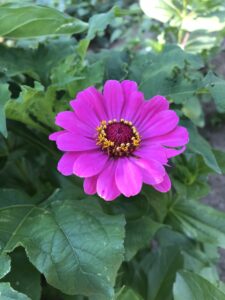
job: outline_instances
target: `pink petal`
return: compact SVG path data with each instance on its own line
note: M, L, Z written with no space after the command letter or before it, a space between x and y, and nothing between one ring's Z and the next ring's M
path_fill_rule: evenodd
M79 155L78 153L74 152L66 152L68 153L64 153L60 160L59 160L57 168L59 172L66 176L74 174L73 173L73 166L75 162Z
M153 116L158 113L162 111L170 109L169 108L169 104L168 100L164 97L159 95L157 95L152 98L147 101L149 102L145 102L145 103L141 117L142 125L142 126L146 125Z
M97 108L101 108L102 106L95 102L97 102L97 101L92 92L92 88L88 88L78 93L75 100L70 101L70 104L74 110L78 118L83 122L91 127L97 128L95 127L98 126L102 119L97 113Z
M151 143L147 142L149 143L145 143L141 144L140 148L135 151L135 156L137 156L149 160L147 159L152 159L158 161L163 164L166 164L168 160L165 152L165 148L160 145L151 145Z
M146 108L148 109L150 113L159 113L161 111L170 109L169 108L169 101L164 97L160 95L157 95L151 98L152 99L147 100Z
M142 113L143 108L144 104L144 97L143 93L139 92L133 92L129 97L127 100L123 110L122 117L123 118L134 123Z
M163 180L160 184L154 185L153 186L155 189L159 191L164 193L168 192L171 188L171 182L169 177L167 173L166 172Z
M165 174L165 170L162 164L152 159L148 159L136 158L137 159L133 159L135 164L137 165L141 168L143 177L143 182L149 184L153 185L154 184L158 184L162 182Z
M55 141L56 141L59 136L67 132L68 131L63 130L61 131L55 132L51 134L50 134L48 138L50 139L48 140Z
M186 149L186 148L184 145L182 148L177 150L177 149L168 148L164 148L167 158L169 158L174 157L183 153Z
M167 134L150 138L148 141L151 143L155 143L170 147L177 147L182 146L188 143L189 141L189 135L187 129L183 127L179 126L178 125L175 129Z
M62 112L61 112L56 115L55 124L69 131L74 131L76 132L77 130L76 125L75 127L76 121L74 112L66 111Z
M74 174L80 177L90 177L96 175L101 172L109 158L108 155L99 150L97 150L94 152L84 153L79 156L74 165L74 166L73 170Z
M131 94L134 92L138 91L138 86L136 82L129 80L125 80L121 82L121 84L124 94L125 101L127 101Z
M97 180L97 192L100 197L107 201L111 201L118 197L120 194L120 192L117 187L115 181L115 172L117 164L117 161L113 160L109 161L105 169L102 171Z
M77 151L90 150L98 148L94 139L89 139L81 135L80 135L73 133L65 133L59 136L58 135L57 141L56 141L58 149L64 151Z
M81 122L74 112L66 111L65 111L57 114L55 122L55 124L71 132L74 132L78 134L88 136L90 137L94 135L95 131L95 127L91 128L86 125L85 123Z
M119 120L121 118L121 114L124 103L124 96L122 87L119 81L113 80L107 80L104 86L103 95L106 106L107 112L108 112L108 116L110 119L114 119L115 118Z
M76 111L77 107L76 102L79 100L81 100L84 106L84 107L88 107L88 109L91 109L97 116L99 120L106 120L107 118L106 111L104 103L104 100L102 95L97 89L93 87L90 87L77 94L76 100L71 101L70 103L73 109Z
M90 195L94 195L96 192L96 188L97 180L98 176L93 176L91 177L85 178L84 181L84 190L86 194Z
M177 115L174 111L167 110L159 113L153 116L143 130L142 128L141 134L143 134L143 138L149 138L151 137L163 135L173 130L177 125L179 121L179 117Z
M133 196L137 194L141 191L142 183L142 174L139 167L133 163L130 159L126 158L120 158L117 165L115 176L116 184L121 193L127 197Z

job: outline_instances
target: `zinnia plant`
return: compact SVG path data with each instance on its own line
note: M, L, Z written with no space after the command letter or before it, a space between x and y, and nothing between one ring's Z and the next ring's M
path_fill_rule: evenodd
M134 196L140 192L143 183L150 185L155 189L161 192L168 192L171 187L171 181L165 169L168 164L168 159L183 152L188 141L188 132L184 127L178 126L179 118L175 112L169 109L169 103L167 99L158 95L145 102L143 93L139 92L136 82L127 80L120 82L113 80L109 80L104 84L103 94L92 86L78 93L76 99L70 102L73 112L68 111L60 112L56 117L55 123L65 130L50 134L50 140L56 141L58 149L65 152L58 164L58 170L64 175L76 175L84 178L84 189L86 193L91 195L96 193L107 201L113 200L121 194L127 197Z
M225 98L225 80L215 72L222 74L224 65L210 69L213 63L223 62L215 53L222 50L220 43L224 38L224 6L221 1L133 0L84 0L70 1L48 0L6 1L0 1L0 252L0 299L37 300L225 300L224 270L216 271L222 261L218 248L225 248L225 213L203 203L212 204L215 208L224 209L223 196L224 186L222 177L211 175L225 173L224 130ZM211 110L211 99L216 113ZM222 149L214 149L217 144Z

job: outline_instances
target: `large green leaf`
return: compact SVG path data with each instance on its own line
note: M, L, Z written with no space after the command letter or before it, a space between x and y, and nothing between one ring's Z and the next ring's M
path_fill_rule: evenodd
M225 80L222 79L213 74L214 73L210 71L206 76L204 79L203 83L206 89L207 88L208 89L215 101L216 107L218 111L218 112L223 113L225 112L225 100L224 96L225 92Z
M92 200L74 201L55 201L48 210L26 205L21 205L13 206L0 210L0 223L2 251L4 253L12 251L16 245L21 244L25 247L28 256L30 260L40 272L44 274L48 282L62 291L67 294L80 294L88 296L95 295L104 296L106 300L113 298L113 288L115 281L117 271L123 259L124 218L121 216L111 216L104 214L99 206L94 199Z
M2 133L6 138L7 136L6 122L5 115L5 107L6 103L10 98L10 93L8 89L8 84L4 84L0 83L0 133Z
M185 122L184 124L188 129L189 134L190 138L190 141L188 145L188 149L197 154L201 155L206 165L208 166L216 172L220 174L221 174L221 171L216 159L216 158L211 148L209 143L199 134L195 126L189 122Z
M32 299L28 297L24 294L18 292L12 288L11 287L9 283L0 283L0 295L2 300L32 300Z
M202 277L194 273L186 271L180 271L177 275L173 290L174 298L174 300L190 300L194 299L199 300L224 300L225 298L225 294L221 291L215 286L211 283Z
M87 24L75 18L70 17L65 15L57 10L53 8L38 6L26 6L24 7L0 7L0 35L3 36L13 38L23 38L43 36L49 35L53 35L72 34L81 32L87 29Z
M206 206L195 201L190 199L187 201L177 201L171 208L169 212L167 222L171 225L176 229L183 232L187 237L206 243L212 243L217 246L225 247L225 214L214 209Z

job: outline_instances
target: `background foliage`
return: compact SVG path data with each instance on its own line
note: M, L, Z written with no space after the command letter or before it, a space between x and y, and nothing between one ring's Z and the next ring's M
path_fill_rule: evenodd
M222 151L212 148L198 130L205 125L204 105L213 99L220 117L225 111L225 80L216 75L210 64L211 59L220 49L225 28L224 1L202 1L158 0L150 1L149 17L145 16L135 1L110 1L90 0L82 1L26 0L22 1L2 1L0 7L0 204L0 291L2 299L65 300L105 299L130 300L156 300L225 299L225 286L219 279L216 269L218 257L217 246L225 247L225 214L201 204L200 199L209 193L207 178L210 173L225 173L225 155ZM173 160L170 172L174 189L166 194L161 194L146 186L139 196L128 199L120 196L114 203L106 203L97 197L88 197L84 194L81 181L74 177L62 177L55 169L60 155L48 140L48 134L57 128L54 124L54 117L58 111L69 109L69 100L75 97L77 92L91 85L101 88L106 79L122 80L126 78L136 80L147 99L156 94L161 94L167 97L189 131L190 142L184 155Z

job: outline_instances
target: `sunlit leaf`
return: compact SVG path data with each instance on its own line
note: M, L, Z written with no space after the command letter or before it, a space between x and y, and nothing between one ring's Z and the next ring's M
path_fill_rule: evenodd
M20 38L35 37L49 35L53 35L72 34L81 32L87 29L87 24L79 20L65 15L57 10L53 8L38 6L26 6L24 7L0 7L0 24L1 22L0 31L0 36L4 36L14 38Z

